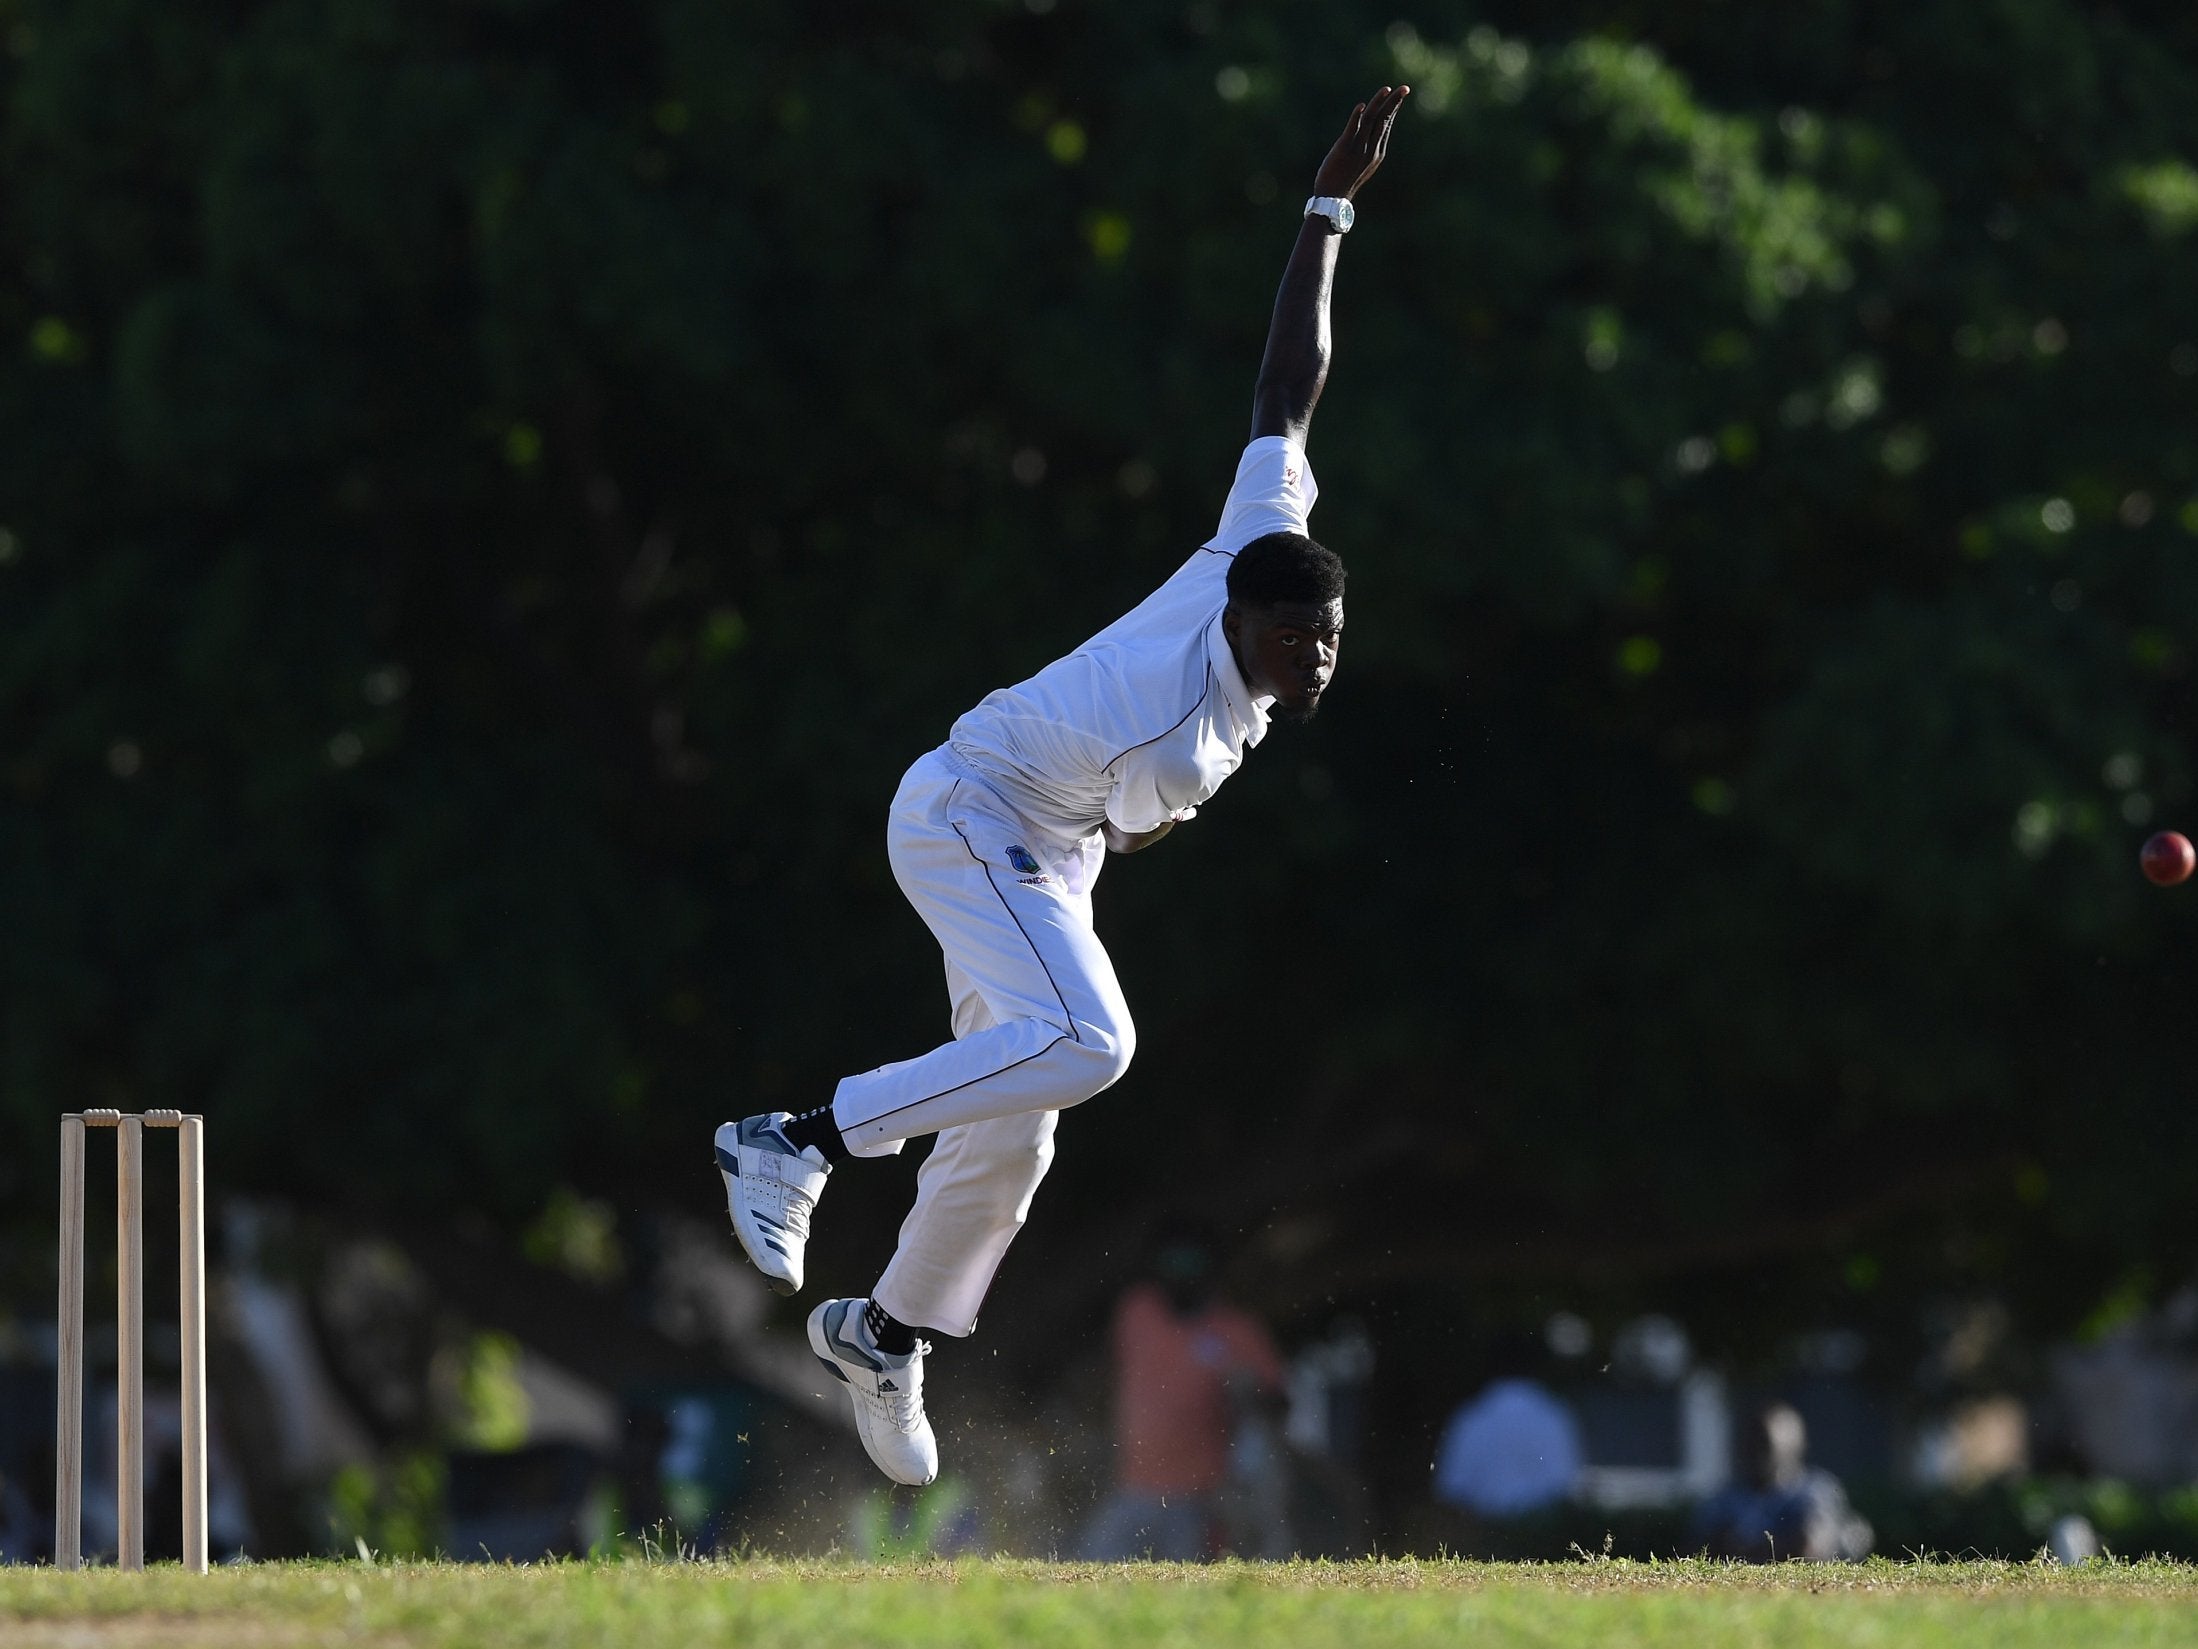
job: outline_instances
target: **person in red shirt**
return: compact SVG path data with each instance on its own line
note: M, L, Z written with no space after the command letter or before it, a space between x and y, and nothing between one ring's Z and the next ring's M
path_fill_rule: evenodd
M1214 1296L1215 1246L1208 1233L1183 1221L1165 1227L1155 1248L1151 1280L1132 1285L1117 1305L1113 1326L1117 1484L1085 1532L1081 1554L1089 1560L1117 1561L1140 1557L1185 1561L1215 1556L1221 1543L1221 1499L1231 1478L1231 1446L1245 1415L1279 1400L1286 1374L1270 1334L1254 1317Z

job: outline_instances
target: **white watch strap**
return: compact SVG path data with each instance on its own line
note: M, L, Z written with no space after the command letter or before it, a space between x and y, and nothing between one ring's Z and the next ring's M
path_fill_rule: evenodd
M1348 231L1354 219L1354 210L1349 202L1342 197L1322 196L1317 195L1306 201L1305 216L1318 215L1326 217L1339 233Z

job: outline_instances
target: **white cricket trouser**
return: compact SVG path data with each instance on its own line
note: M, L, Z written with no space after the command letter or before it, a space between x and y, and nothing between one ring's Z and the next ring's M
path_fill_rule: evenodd
M891 1155L907 1138L940 1136L920 1172L916 1201L873 1297L897 1319L960 1337L972 1332L983 1299L1049 1165L1057 1113L1104 1090L1125 1072L1134 1049L1134 1031L1110 960L1092 928L1090 892L1105 853L1096 838L1065 849L1048 845L995 793L936 750L913 764L894 799L888 827L888 854L898 883L943 949L955 1040L924 1055L842 1080L834 1094L833 1116L854 1155Z

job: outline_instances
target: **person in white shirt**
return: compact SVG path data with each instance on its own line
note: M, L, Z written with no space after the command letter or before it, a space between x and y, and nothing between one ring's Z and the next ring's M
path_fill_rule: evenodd
M1314 715L1334 675L1343 626L1343 564L1305 532L1317 490L1304 454L1307 428L1329 366L1332 275L1357 192L1378 168L1409 87L1396 86L1357 106L1321 167L1279 290L1256 391L1252 431L1215 535L1138 608L1029 680L989 695L908 771L890 809L887 848L896 879L943 949L955 1039L929 1053L842 1080L829 1104L799 1117L778 1111L723 1124L714 1141L735 1230L751 1259L780 1293L799 1290L811 1214L832 1166L848 1158L894 1154L907 1139L937 1134L892 1260L867 1299L828 1299L808 1319L811 1348L849 1388L865 1449L889 1478L918 1485L936 1477L938 1449L922 1403L922 1328L964 1338L1048 1166L1058 1112L1098 1094L1125 1073L1135 1044L1131 1018L1108 956L1092 929L1091 892L1107 852L1140 852L1192 817L1275 723Z

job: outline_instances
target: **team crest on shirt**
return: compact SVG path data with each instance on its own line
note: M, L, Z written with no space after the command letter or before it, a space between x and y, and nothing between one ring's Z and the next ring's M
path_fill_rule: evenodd
M1032 876L1040 874L1041 868L1039 861L1023 846L1018 844L1009 846L1005 853L1009 864L1019 875Z

